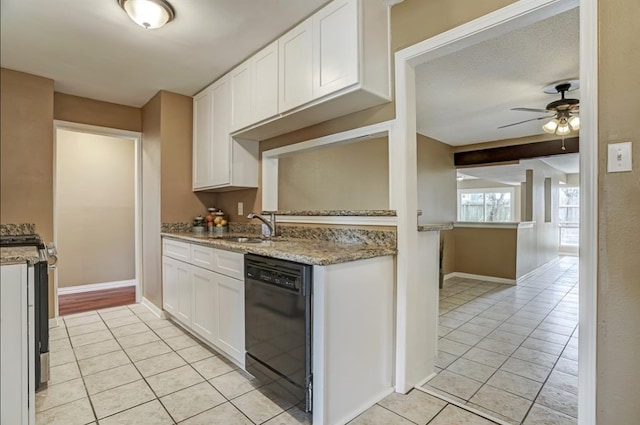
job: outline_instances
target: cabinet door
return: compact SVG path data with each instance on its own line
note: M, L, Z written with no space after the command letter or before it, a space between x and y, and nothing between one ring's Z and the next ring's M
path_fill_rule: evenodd
M215 341L215 345L242 364L244 364L245 347L244 296L244 282L240 280L217 274L217 279L218 283L217 287L215 308L216 314Z
M254 103L252 89L252 79L251 58L230 72L231 98L231 120L230 131L232 132L247 126L253 123L254 107Z
M211 86L194 97L193 104L193 115L194 119L193 128L193 188L194 190L210 186L212 182L213 163L212 136L212 130L213 96Z
M312 84L312 66L313 62L312 49L312 22L310 18L305 21L284 35L279 40L279 112L282 113L301 105L311 100L313 95Z
M206 340L214 344L215 302L215 295L217 284L216 278L217 274L208 270L197 267L191 267L191 274L193 291L192 329Z
M229 134L230 104L230 90L229 73L212 85L212 94L213 98L212 105L212 136L211 140L212 158L212 177L211 186L227 185L230 183L231 141Z
M163 257L163 308L170 313L187 327L191 328L191 310L192 296L191 265L167 257Z
M358 0L336 0L312 16L313 24L313 61L314 65L313 74L313 100L349 86L358 82L358 39Z
M180 262L165 256L163 256L163 271L162 275L163 283L162 282L163 290L163 309L175 316L178 310L178 299L179 277L178 266Z
M253 74L254 116L252 122L253 124L271 117L277 115L278 111L278 42L276 41L257 53L252 59L253 69Z

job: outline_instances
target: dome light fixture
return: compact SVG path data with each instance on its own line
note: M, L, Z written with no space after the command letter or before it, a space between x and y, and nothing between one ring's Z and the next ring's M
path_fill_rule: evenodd
M130 18L137 24L147 29L157 29L174 19L175 13L171 5L165 0L117 0L119 5L123 8Z

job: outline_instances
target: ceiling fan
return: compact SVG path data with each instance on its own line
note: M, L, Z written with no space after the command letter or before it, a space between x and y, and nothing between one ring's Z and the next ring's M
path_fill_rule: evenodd
M517 111L547 113L553 113L553 115L547 115L497 127L499 129L521 124L532 121L547 119L551 118L547 123L543 125L543 130L548 133L558 135L563 137L567 135L572 131L576 131L579 129L580 121L578 116L579 112L579 100L565 97L566 92L572 91L579 88L579 80L571 80L554 83L542 89L546 94L560 94L562 98L546 105L545 109L523 108L513 108L510 110Z

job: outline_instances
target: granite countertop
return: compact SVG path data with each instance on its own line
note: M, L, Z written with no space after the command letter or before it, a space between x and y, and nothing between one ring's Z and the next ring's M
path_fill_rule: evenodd
M418 224L418 232L438 231L451 230L453 229L453 224L454 223L450 222L449 223L431 224Z
M300 216L365 216L388 217L394 217L397 215L395 210L282 210L278 211L263 211L262 214L267 214L274 213L277 215Z
M340 243L327 241L277 237L271 240L266 240L259 243L241 243L223 239L231 237L259 237L254 234L250 235L237 233L230 233L218 236L210 236L206 234L196 234L188 232L166 233L162 232L161 236L176 239L244 253L248 253L313 265L328 265L396 254L397 250L391 247L366 244L346 243Z
M25 262L31 264L40 261L40 258L38 250L36 247L0 247L0 265L21 264Z

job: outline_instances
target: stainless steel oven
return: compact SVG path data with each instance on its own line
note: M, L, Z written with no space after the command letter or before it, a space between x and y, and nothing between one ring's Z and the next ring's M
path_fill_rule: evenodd
M287 399L306 412L312 412L312 348L311 344L312 316L312 266L277 259L248 254L245 257L245 321L246 369L260 381L271 384L280 396Z
M0 237L0 246L9 247L28 246L38 248L41 260L33 265L34 269L34 335L30 336L35 350L34 357L34 387L37 391L42 384L46 384L49 380L50 371L49 360L49 310L48 303L49 293L48 286L49 270L55 268L57 260L57 250L52 243L46 244L36 233L26 235L4 235Z

